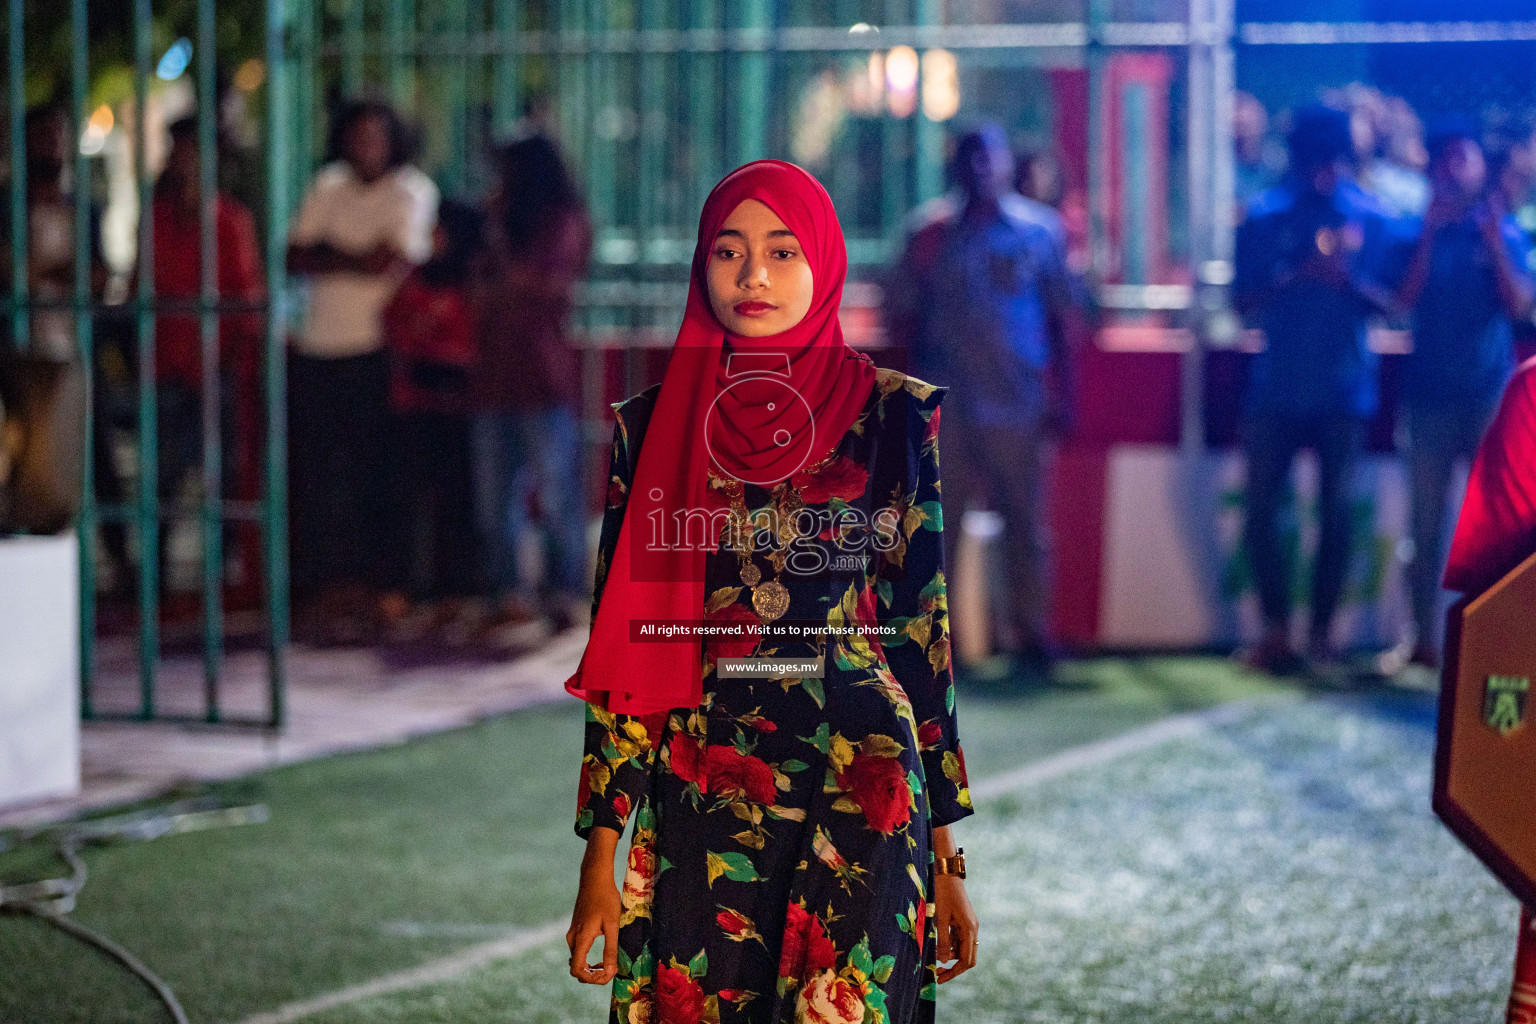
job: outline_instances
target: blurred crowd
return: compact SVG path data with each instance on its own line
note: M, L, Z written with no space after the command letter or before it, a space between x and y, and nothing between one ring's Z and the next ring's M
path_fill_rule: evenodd
M411 131L392 108L379 100L347 103L334 120L328 162L317 172L289 229L287 269L308 283L308 309L289 353L291 538L297 636L321 642L347 643L422 638L516 646L584 619L590 600L578 413L579 366L565 335L575 286L586 275L593 235L579 190L552 141L530 129L497 150L493 185L479 204L441 198L433 181L411 162ZM522 543L526 536L543 540L543 570L534 576Z
M593 235L578 187L551 138L530 118L494 153L492 184L477 202L445 197L415 162L419 135L388 103L367 97L342 104L334 114L325 162L312 178L289 228L285 267L304 301L286 350L291 573L296 638L320 644L414 640L519 648L584 619L590 603L578 419L579 369L566 335L575 286L586 275ZM205 338L200 310L204 196L197 120L190 117L168 124L168 150L153 187L151 245L134 271L110 284L96 205L89 204L88 292L94 300L94 468L103 515L101 570L106 590L128 597L144 586L144 563L154 566L160 596L172 614L191 597L172 585L174 527L199 519L205 478L204 437L221 437L217 475L230 508L261 494L265 274L255 218L224 183L235 159L219 138L220 184L211 196L219 306L212 339ZM25 124L28 285L34 300L23 357L3 375L8 392L29 379L23 364L67 363L75 355L75 195L70 178L75 131L66 106L46 105L29 112ZM161 511L155 555L149 559L126 514L140 485L158 491ZM154 341L148 365L138 349L133 303L142 273L154 286ZM137 432L146 379L153 379L155 435L150 465L135 465L136 446L120 443ZM240 565L237 523L223 525L226 584ZM205 341L216 354L208 376Z
M1424 123L1406 101L1354 84L1286 114L1283 148L1269 132L1267 112L1253 97L1239 94L1234 119L1239 208L1233 303L1265 335L1244 395L1242 438L1247 468L1245 548L1260 595L1266 629L1250 656L1258 667L1287 674L1339 659L1333 623L1352 551L1351 483L1369 422L1383 401L1379 354L1369 342L1369 327L1384 321L1406 329L1411 340L1395 388L1409 479L1411 558L1408 575L1414 631L1396 656L1427 667L1437 667L1447 518L1455 466L1471 459L1522 352L1532 341L1533 190L1536 186L1536 122L1522 116L1443 113ZM1306 646L1298 651L1290 642L1294 576L1280 529L1293 458L1302 447L1316 450L1319 466L1318 553L1313 565Z
M418 133L385 101L362 97L334 111L325 162L309 182L287 235L286 268L305 301L287 349L291 553L297 636L321 644L417 639L512 648L585 619L590 601L576 353L567 334L575 289L587 272L594 236L577 183L536 116L497 149L483 197L445 197L416 163ZM1266 670L1292 672L1339 657L1331 629L1350 555L1349 485L1369 419L1383 400L1367 326L1385 319L1412 333L1399 388L1412 494L1414 635L1402 658L1435 664L1444 527L1454 466L1473 451L1523 344L1531 344L1536 120L1507 113L1421 119L1403 99L1355 84L1274 117L1254 97L1239 93L1232 111L1238 230L1233 305L1267 341L1251 366L1242 406L1242 438L1248 469L1244 542L1268 628L1249 656ZM956 526L967 507L998 512L1005 599L996 642L1028 670L1050 669L1050 446L1073 429L1074 351L1093 328L1085 191L1050 150L1014 153L1002 128L983 124L955 139L946 194L912 212L884 283L886 334L920 378L959 385L946 403L946 489ZM142 367L130 314L97 318L95 473L101 501L122 504L136 471L151 470L163 505L157 562L163 592L172 523L197 517L206 435L219 434L223 498L239 501L259 496L264 275L253 213L222 184L212 201L219 307L214 378L208 378L201 317L203 202L197 121L169 125L169 151L153 191L151 252L140 266L156 294L153 366ZM64 107L45 106L26 117L28 229L32 351L66 355L74 349L74 197L68 179L74 130ZM1290 643L1294 580L1282 524L1293 457L1304 447L1320 455L1319 536L1305 649ZM110 431L136 427L140 389L112 382L156 380L154 466L124 469ZM132 593L139 563L124 516L106 516L101 539L110 578ZM84 260L93 296L105 290L102 254L94 247ZM950 575L964 575L951 546Z

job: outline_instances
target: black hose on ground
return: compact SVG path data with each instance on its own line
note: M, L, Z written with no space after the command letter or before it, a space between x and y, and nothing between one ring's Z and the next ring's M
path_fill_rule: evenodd
M26 915L43 922L111 957L146 985L165 1008L175 1024L191 1024L173 989L130 951L107 936L70 919L78 895L88 879L88 870L80 851L86 846L148 840L175 833L267 821L267 809L261 804L239 807L222 807L208 798L199 798L156 809L70 824L26 836L30 840L46 835L54 838L54 853L71 868L71 875L0 887L0 914Z

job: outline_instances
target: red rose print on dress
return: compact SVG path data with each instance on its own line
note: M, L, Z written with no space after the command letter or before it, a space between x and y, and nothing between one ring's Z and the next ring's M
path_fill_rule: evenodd
M940 422L941 407L935 407L930 416L923 438L923 443L925 444L935 438L939 432Z
M653 898L657 863L653 850L649 846L631 845L628 855L625 876L621 893L621 903L627 909L631 910L647 908Z
M669 744L669 759L671 771L685 782L698 784L702 789L707 779L707 770L703 747L698 739L683 733L674 733Z
M709 640L708 647L711 659L718 661L722 657L736 658L750 656L760 640L760 633L743 629L741 638L733 637ZM761 621L754 611L745 604L737 602L707 616L711 625L726 625L738 623L749 626L759 626Z
M655 749L660 740L668 719L668 712L657 712L639 717L647 732L649 749Z
M935 748L942 740L942 729L937 721L927 721L920 726L917 732L921 750L929 750Z
M716 745L708 748L706 756L708 784L707 791L715 795L747 800L755 803L772 805L776 801L777 791L772 769L760 759L750 755L742 755L731 745Z
M786 922L781 945L779 976L786 979L796 980L834 968L836 961L836 950L826 933L821 921L798 903L790 903L787 909Z
M811 978L801 990L796 1001L796 1021L805 1024L860 1024L865 1018L865 1000L859 987L828 969Z
M658 967L656 981L656 1000L659 1010L659 1024L701 1024L704 1018L706 998L701 986L690 976L687 969L664 964Z
M637 994L629 1006L626 1020L628 1024L652 1024L655 1019L655 1003L648 993Z
M766 948L765 940L757 931L751 918L741 912L722 905L715 921L732 941L743 942L749 940L756 940ZM720 995L725 998L723 991Z
M879 832L890 834L909 820L912 797L906 774L899 760L895 758L859 753L837 776L838 785L846 792L850 793L864 815L869 826Z
M842 456L815 473L801 471L791 478L792 485L799 490L806 504L811 505L826 503L834 497L851 502L862 496L867 486L868 470L846 456Z
M867 586L859 591L853 608L852 625L872 628L880 626L876 602L877 598L876 589L871 586ZM880 642L878 633L870 632L863 636L870 650L870 656L876 660L884 658L883 648Z

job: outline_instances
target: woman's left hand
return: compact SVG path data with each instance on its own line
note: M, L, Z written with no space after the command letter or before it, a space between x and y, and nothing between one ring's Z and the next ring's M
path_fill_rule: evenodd
M942 984L958 976L976 965L979 928L977 918L965 888L964 881L955 875L942 874L934 876L935 925L937 932L936 960L940 963L953 962L950 966L938 968L937 981Z

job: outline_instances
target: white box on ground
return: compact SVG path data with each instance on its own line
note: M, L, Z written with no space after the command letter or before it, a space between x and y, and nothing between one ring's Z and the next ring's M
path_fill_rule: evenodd
M53 537L0 538L0 807L71 795L80 789L78 545L73 532Z

